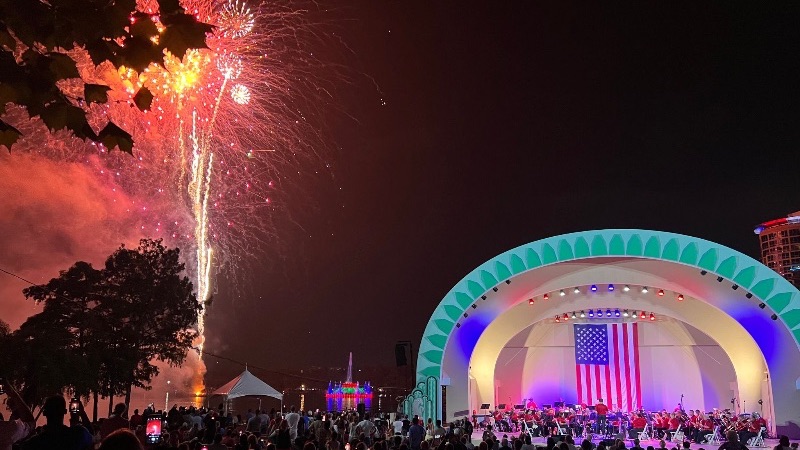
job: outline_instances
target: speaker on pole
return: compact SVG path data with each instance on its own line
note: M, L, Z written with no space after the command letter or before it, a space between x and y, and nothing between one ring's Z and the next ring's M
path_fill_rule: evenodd
M403 343L397 343L395 347L395 351L396 365L399 367L408 365L408 361L406 353L406 349L407 345Z

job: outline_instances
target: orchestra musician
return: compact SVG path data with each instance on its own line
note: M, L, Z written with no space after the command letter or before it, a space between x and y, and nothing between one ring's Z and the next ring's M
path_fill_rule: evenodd
M685 427L684 435L689 437L694 436L695 431L697 428L697 413L693 410L689 410L686 419L684 423L684 429Z
M710 416L708 418L701 410L698 414L698 420L697 418L698 427L693 438L695 443L702 443L706 440L706 436L712 433L714 428L714 423Z
M631 423L631 428L629 431L629 438L633 439L637 438L641 432L643 432L647 424L647 421L643 414L634 414L634 417Z
M681 422L679 417L679 413L673 412L669 417L667 424L667 430L668 432L667 437L672 436L672 433L678 432L677 431L680 426Z
M747 428L745 428L741 431L738 434L740 442L747 444L749 439L757 436L762 427L766 428L767 424L765 420L761 417L759 413L753 412L749 421L740 421L747 423Z
M603 399L598 399L598 402L595 406L595 411L597 415L597 427L598 433L606 433L606 424L608 411L608 407L603 403Z

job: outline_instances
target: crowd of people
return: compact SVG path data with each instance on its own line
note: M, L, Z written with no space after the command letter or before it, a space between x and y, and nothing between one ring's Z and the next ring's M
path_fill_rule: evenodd
M473 440L474 428L472 420L455 421L444 426L442 422L398 415L392 422L384 415L371 416L368 412L302 412L291 406L289 412L253 410L240 414L225 413L222 407L211 409L173 406L166 414L149 408L141 413L137 410L128 415L124 404L117 404L109 418L96 423L91 423L79 402L67 403L62 396L49 397L45 402L41 411L47 422L38 429L29 409L12 387L6 387L6 404L11 413L9 420L0 419L0 450L28 450L51 449L84 450L269 450L477 450L592 450L688 450L691 444L688 439L668 448L665 440L660 440L660 446L642 448L638 439L632 439L632 447L626 447L626 439L602 440L596 445L589 438L576 445L573 436L547 436L545 444L533 444L531 432L497 436L490 426L485 427L476 446ZM747 450L736 431L731 429L719 450ZM774 450L796 450L796 443L792 449L787 438L782 437ZM153 420L158 426L150 430ZM157 428L158 435L150 433Z

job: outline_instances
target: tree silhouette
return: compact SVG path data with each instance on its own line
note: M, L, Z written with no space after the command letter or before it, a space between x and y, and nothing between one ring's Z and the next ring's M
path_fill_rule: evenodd
M149 388L148 384L158 372L153 360L164 361L171 365L181 365L197 334L194 327L203 308L196 301L191 282L184 274L179 249L167 249L160 240L142 239L137 248L129 249L123 245L107 258L104 269L99 270L84 262L78 262L46 284L32 286L23 290L25 297L44 303L43 311L31 317L15 332L0 338L0 363L8 372L8 376L23 386L22 394L30 404L39 404L46 396L66 390L84 397L94 394L94 415L97 416L97 396L108 397L111 404L114 395L125 395L128 404L132 387Z

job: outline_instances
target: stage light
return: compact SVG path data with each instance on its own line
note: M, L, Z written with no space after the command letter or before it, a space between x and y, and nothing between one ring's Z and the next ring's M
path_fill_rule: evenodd
M718 276L717 279L717 281L721 283L723 280L724 279L720 276Z
M644 294L648 293L648 289L646 286L642 287L641 292L642 293Z
M487 298L487 296L486 295L482 295L481 298L482 300L486 300Z
M505 280L506 285L507 284L509 284L512 282L510 281L512 280L509 279Z
M498 288L497 287L493 287L492 289L494 292L498 292Z
M613 292L614 290L614 286L613 284L609 284L608 286L608 290L609 292Z
M626 308L623 313L623 317L627 317L626 318L630 316L629 312Z
M758 304L759 308L764 309L766 306L766 304L762 302L761 304L760 302L759 306Z
M649 320L651 321L655 321L655 315L652 313L650 313Z
M612 313L610 309L609 308L606 312L606 316L609 317L613 316L612 315Z
M456 325L457 328L460 328L461 326L460 322L459 324L458 322Z
M575 294L579 294L580 293L580 289L577 287L575 287L573 291Z
M569 317L567 313L566 312L563 316L563 320L566 321L570 320L569 319Z
M477 304L473 304L471 305L473 309L476 309L477 308Z
M591 319L592 318L594 317L594 313L593 310L590 309L588 315Z
M534 299L532 298L531 298L528 300L528 304L531 305L535 304L534 303Z
M620 317L620 315L621 315L619 310L617 310L619 309L615 310L615 317Z
M735 290L736 290L740 287L738 285L734 284L733 286L732 284L732 289Z
M543 296L544 301L545 300L549 300L549 294L545 293Z
M779 318L778 317L777 314L772 314L771 317L772 320L775 321Z
M700 274L704 276L708 273L707 272L706 270L701 270Z
M560 316L558 315L555 316L555 321L556 323L560 323Z
M745 296L746 298L751 299L753 296L753 294L751 293L746 293Z
M590 288L592 292L596 292L597 290L597 286L595 285L591 285L591 288Z
M571 317L572 319L576 319L577 317L576 313L574 312L573 312Z
M628 292L630 291L630 287L627 285L625 285L623 289L624 292Z
M598 309L596 312L596 316L599 318L602 318L603 317L603 313L601 309Z
M640 318L641 319L645 319L646 317L646 315L644 311L641 311Z
M580 317L583 318L587 317L586 316L586 313L583 311L581 311ZM591 309L590 311L590 316L591 314Z
M468 313L464 313L463 316L464 318L468 318Z
M564 297L566 294L564 290L560 290L559 295L562 297Z
M679 301L683 301L684 300L684 296L681 294L680 293L677 297L678 302Z
M657 294L659 296L664 296L664 290L662 289L660 289Z

